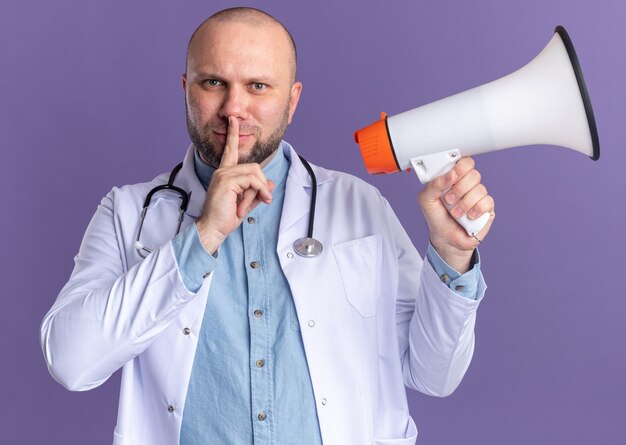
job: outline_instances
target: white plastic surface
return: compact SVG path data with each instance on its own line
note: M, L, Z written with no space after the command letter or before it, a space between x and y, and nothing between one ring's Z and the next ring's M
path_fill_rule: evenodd
M440 176L450 171L461 157L459 150L455 149L423 156L414 157L410 159L411 164L414 170L422 184L426 184L436 177Z
M400 169L404 170L411 165L411 158L458 149L463 157L519 146L536 145L556 145L572 149L591 157L594 151L586 113L575 74L565 47L559 35L555 34L546 47L532 61L522 68L497 80L420 107L387 118L388 128Z

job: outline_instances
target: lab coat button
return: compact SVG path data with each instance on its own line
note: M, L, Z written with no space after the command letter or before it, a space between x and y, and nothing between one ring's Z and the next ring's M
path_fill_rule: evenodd
M464 286L462 285L457 285L456 287L455 285L455 290L458 291L462 291L464 290Z
M254 220L256 219L252 217L248 217L247 220L247 221L249 224L253 224L257 221Z
M262 410L258 415L257 417L259 421L264 421L267 417L266 412L265 414Z
M256 360L256 366L259 368L265 367L264 366L265 363L263 359L258 359L260 360Z
M256 269L260 267L260 263L258 261L254 261L250 263L250 267L254 269Z
M315 321L313 320L309 320L308 322L308 326L310 327L314 327L315 325Z
M321 405L325 405L327 404L327 400L326 398L322 398L321 403L323 404Z
M183 334L185 335L189 335L191 331L190 328L186 327L183 330Z
M173 405L168 405L168 412L173 413L175 409Z
M254 311L254 316L258 318L262 316L263 314L264 313L260 310L258 309Z
M444 274L440 276L440 280L444 283L448 283L449 281L449 276L446 274Z

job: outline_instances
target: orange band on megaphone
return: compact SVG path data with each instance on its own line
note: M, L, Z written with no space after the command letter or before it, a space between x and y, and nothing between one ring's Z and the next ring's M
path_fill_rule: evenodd
M368 173L373 174L394 173L400 171L391 143L386 122L386 114L383 112L380 120L355 132L355 142L359 145L364 162Z

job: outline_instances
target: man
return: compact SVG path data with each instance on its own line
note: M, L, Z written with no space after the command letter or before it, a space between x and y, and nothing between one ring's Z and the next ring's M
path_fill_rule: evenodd
M149 183L115 188L104 198L86 232L73 273L42 324L42 346L51 374L69 390L87 390L101 384L122 366L122 385L114 444L367 444L414 444L417 431L408 411L404 385L432 395L445 396L456 388L469 364L473 350L475 311L486 287L478 270L475 238L469 237L453 218L492 213L494 205L470 159L462 159L451 173L430 183L418 197L430 230L431 245L424 265L387 203L374 188L351 176L315 167L317 198L314 236L323 243L323 252L312 259L298 255L292 242L306 235L313 181L301 159L282 137L297 108L303 85L295 81L296 50L288 31L271 16L252 8L234 8L217 13L196 29L189 44L183 84L187 108L187 122L192 144L173 183L191 197L180 231L176 230L179 203L175 193L156 193L143 223L141 217L143 201L153 187L166 183L169 172ZM450 215L438 198L450 186L445 200L454 204ZM477 237L483 239L491 223Z

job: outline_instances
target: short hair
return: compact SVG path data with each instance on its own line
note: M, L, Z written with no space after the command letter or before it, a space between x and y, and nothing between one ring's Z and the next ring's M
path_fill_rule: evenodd
M222 10L215 13L205 20L195 29L190 38L188 43L186 55L186 64L188 67L191 44L198 33L208 22L229 22L233 21L256 25L270 24L277 25L284 31L288 38L288 42L293 56L293 80L295 80L296 69L297 65L297 54L295 42L292 35L284 25L273 16L261 10L250 7L235 7Z

